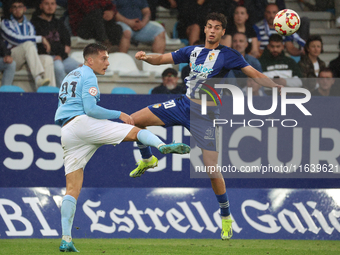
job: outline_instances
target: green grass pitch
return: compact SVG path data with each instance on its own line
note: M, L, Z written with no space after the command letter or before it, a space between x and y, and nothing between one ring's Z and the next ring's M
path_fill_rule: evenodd
M208 254L206 255L215 254L260 255L274 254L272 255L305 255L310 254L317 255L321 254L334 255L340 255L340 241L301 240L234 240L226 241L211 239L74 239L75 245L81 254L136 254L140 255L165 254ZM0 255L15 254L25 255L28 254L44 254L48 255L53 254L61 254L58 248L60 243L60 239L2 239L0 242Z

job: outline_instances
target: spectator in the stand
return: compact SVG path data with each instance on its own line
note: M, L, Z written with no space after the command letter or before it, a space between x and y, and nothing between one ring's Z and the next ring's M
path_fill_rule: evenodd
M335 79L334 79L332 70L328 68L323 68L325 69L320 69L318 80L319 87L313 91L311 93L312 96L335 96L335 94L332 94L332 88L335 82Z
M274 21L275 16L279 10L278 6L275 4L268 4L266 8L264 13L265 19L257 23L254 27L255 31L256 31L259 42L259 50L261 54L265 48L268 44L268 40L271 35L273 34L277 34L273 24L273 19ZM293 43L294 38L293 35L291 36L285 36L283 40L284 40L284 44L286 49L289 54L295 56L299 56L303 54L303 48L301 49L295 47ZM295 33L295 36L299 45L302 47L305 45L305 41L302 39Z
M203 31L205 24L205 18L211 10L211 4L209 0L187 0L183 1L177 1L178 9L178 20L177 29L179 38L188 39L190 45L194 45L194 43L200 40L204 40L204 31Z
M148 2L149 7L151 12L151 20L156 20L156 18L157 6L161 6L166 8L169 9L175 9L177 8L177 4L176 0L147 0Z
M39 8L36 13L32 18L31 22L35 27L37 35L44 36L49 42L51 46L51 50L49 53L54 59L54 68L56 79L57 86L60 87L63 80L65 78L66 74L77 68L81 63L72 58L67 56L71 50L71 43L70 36L65 27L63 23L54 16L57 7L56 0L41 0L40 3ZM45 48L42 44L38 44L38 54L48 54Z
M309 37L304 48L306 55L303 55L298 63L301 69L302 77L310 79L304 79L304 87L311 91L315 90L318 86L316 77L317 78L319 74L319 70L320 70L326 67L325 62L320 59L319 56L323 51L323 44L321 36L314 35Z
M8 47L6 45L0 34L0 71L3 72L2 76L1 85L12 85L16 68L16 63L11 56L11 50L6 48Z
M151 94L185 94L186 92L186 87L182 85L178 85L178 74L176 70L172 68L168 68L163 71L162 76L162 84L154 88L151 92Z
M249 16L247 12L247 9L243 6L240 6L236 7L232 21L227 24L226 33L222 38L221 42L220 43L226 46L231 47L232 43L232 37L235 33L240 32L245 33L248 39L248 45L246 51L246 53L251 55L255 57L259 57L259 47L258 42L257 35L254 29L250 23L249 20Z
M305 48L306 55L302 56L299 65L301 69L302 77L307 78L314 78L318 77L319 73L319 69L320 70L326 67L325 62L320 59L319 57L320 55L323 51L323 44L321 36L317 35L313 35L308 39L306 43Z
M278 84L289 87L302 87L301 74L298 64L291 58L285 56L284 51L284 47L283 40L281 36L277 34L272 34L269 39L269 43L263 53L259 60L261 64L262 68L264 74L271 78Z
M248 44L247 36L245 34L240 32L237 32L233 35L232 40L232 48L238 51L245 59L250 65L260 72L262 72L262 68L260 63L259 60L254 57L247 54L246 55L246 51ZM228 77L229 82L237 84L238 86L243 87L246 85L244 81L246 80L242 79L235 80L235 78L247 78L247 76L240 70L230 70Z
M123 30L123 34L121 42L119 46L119 52L128 52L130 46L131 40L138 43L139 42L148 43L152 44L152 52L157 53L164 53L166 41L165 40L165 31L163 27L156 24L150 21L151 12L148 6L147 0L132 0L128 1L124 0L116 0L117 12L116 17L117 23L121 26Z
M340 78L340 52L338 56L338 57L329 62L329 67L333 72L334 77L336 78ZM339 49L340 47L340 40L339 42Z
M258 83L253 80L255 79L249 78L247 76L246 81L246 85L242 90L245 96L248 96L248 92L247 92L249 87L253 88L252 89L252 95L255 96L267 96L267 95L264 90L262 86Z
M72 34L80 37L84 39L94 39L99 42L100 42L108 48L108 52L112 52L118 49L112 45L119 45L122 37L122 28L117 24L115 20L116 12L116 7L111 1L107 0L73 0L68 2L69 23L72 29Z
M10 19L4 19L1 24L2 35L7 44L7 48L11 49L11 55L16 63L16 70L20 70L26 62L35 81L36 89L41 86L47 85L56 86L53 59L50 55L38 55L36 45L36 43L42 43L46 49L46 52L49 53L51 49L49 43L45 37L36 35L34 27L27 19L24 14L26 12L26 8L22 0L12 0L10 9L11 15Z

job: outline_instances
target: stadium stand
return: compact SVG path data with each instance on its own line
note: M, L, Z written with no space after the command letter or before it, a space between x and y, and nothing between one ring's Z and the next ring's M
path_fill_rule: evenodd
M112 89L111 94L137 94L136 91L133 90L133 89L125 87L116 87Z
M309 18L311 23L311 35L317 34L321 35L324 43L324 52L319 56L327 64L338 55L339 51L338 44L340 40L340 29L336 29L334 15L330 12L318 12L304 11L299 4L297 0L286 0L286 7L297 11L301 17L304 16ZM109 71L105 76L98 76L101 93L105 93L110 94L114 87L124 86L134 89L139 94L148 94L149 90L161 83L161 77L157 77L153 72L141 77L127 76ZM158 6L157 11L156 20L162 24L167 32L167 43L165 52L170 52L185 46L177 39L173 39L173 30L174 26L177 21L177 13ZM34 83L26 70L21 70L16 73L13 84L21 87L27 92L34 92ZM131 45L128 54L134 62L134 71L141 74L144 70L142 61L135 61L134 56L136 52L141 50L151 53L151 46L144 44L137 44L139 46ZM75 36L71 36L71 43L72 49L71 56L75 52L82 51L87 44L94 42L94 40L84 40ZM62 17L65 9L58 7L56 13L57 18ZM28 9L27 14L28 18L30 19L34 9ZM115 65L112 61L109 68ZM173 68L179 69L178 65Z
M13 85L4 85L0 87L0 92L25 92L21 87Z

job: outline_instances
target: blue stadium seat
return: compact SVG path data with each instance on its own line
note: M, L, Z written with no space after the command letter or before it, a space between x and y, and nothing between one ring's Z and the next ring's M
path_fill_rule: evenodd
M50 86L42 86L38 88L37 92L40 93L59 93L59 88Z
M25 92L21 87L13 85L4 85L0 87L0 92Z
M153 89L155 88L151 88L148 93L149 94L151 94Z
M137 94L133 89L126 87L115 87L117 88L113 88L111 92L111 94Z
M188 65L188 63L180 63L179 66L179 72L181 72L183 68L184 67Z

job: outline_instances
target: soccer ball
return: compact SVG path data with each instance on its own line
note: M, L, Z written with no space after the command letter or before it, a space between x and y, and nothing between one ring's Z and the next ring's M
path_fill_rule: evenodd
M300 25L300 18L296 12L290 9L286 9L279 11L275 16L273 23L275 29L280 35L287 36L291 35L297 31L299 29Z

